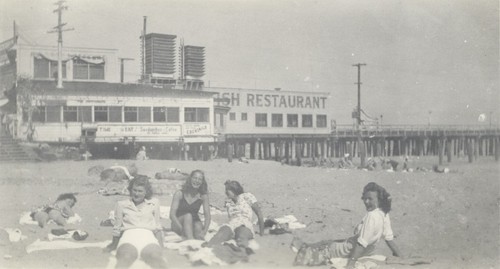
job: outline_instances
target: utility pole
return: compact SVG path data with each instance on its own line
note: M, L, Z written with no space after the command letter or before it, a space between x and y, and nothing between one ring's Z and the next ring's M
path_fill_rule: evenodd
M358 147L359 147L358 151L360 154L361 163L360 165L362 168L365 167L365 147L361 137L361 126L360 128L361 122L361 66L366 66L366 64L364 63L357 63L359 64L354 64L352 65L357 67L358 75L358 82L354 84L358 85L357 89L358 89L357 93L358 97L357 102L357 122L356 126L358 134Z
M124 61L127 60L135 60L132 58L119 58L120 60L121 65L120 68L121 66L120 73L120 82L123 83L124 83Z
M68 9L68 7L63 5L65 1L61 0L53 4L58 5L58 8L52 12L58 12L58 25L52 28L56 29L54 30L48 31L48 33L53 33L57 32L58 34L58 69L57 88L63 88L62 83L62 42L63 44L62 37L62 32L65 31L69 31L74 30L74 28L66 29L62 30L64 25L65 27L66 23L62 23L62 11Z

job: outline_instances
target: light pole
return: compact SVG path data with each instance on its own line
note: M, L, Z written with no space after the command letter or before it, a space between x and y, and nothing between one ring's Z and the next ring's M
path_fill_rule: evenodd
M382 128L383 120L383 115L380 115L380 124Z
M489 126L491 129L492 125L492 111L490 111L489 114Z
M428 112L428 124L429 128L431 124L431 116L432 112L430 109Z

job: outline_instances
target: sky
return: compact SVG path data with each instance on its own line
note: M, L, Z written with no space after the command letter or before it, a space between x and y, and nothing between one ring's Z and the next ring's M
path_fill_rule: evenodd
M500 123L499 54L499 2L495 0L315 0L198 0L135 0L66 0L67 9L63 14L63 20L72 31L64 32L64 46L119 49L119 57L135 58L126 64L126 81L136 81L140 73L140 38L144 16L148 17L147 32L173 34L183 38L186 44L206 47L205 86L222 87L271 89L280 88L285 91L330 92L331 117L339 124L352 124L351 112L357 105L357 68L352 64L367 63L361 69L361 108L369 117L382 119L382 124L474 124L486 126ZM0 0L0 42L12 36L12 26L15 19L23 38L41 45L57 45L57 36L46 32L57 24L57 14L53 13L55 0ZM485 116L484 121L479 120L481 113Z

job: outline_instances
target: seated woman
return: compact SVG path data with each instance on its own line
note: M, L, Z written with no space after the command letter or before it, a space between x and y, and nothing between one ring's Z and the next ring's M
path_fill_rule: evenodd
M210 247L221 244L223 242L234 238L239 247L248 248L248 244L250 239L254 238L254 233L252 221L253 213L257 214L260 235L264 235L264 223L261 208L254 195L248 192L244 192L243 188L238 181L233 181L229 180L225 182L226 195L229 198L226 204L229 220L228 224L224 224L208 243L207 246Z
M354 235L346 240L330 240L312 244L302 244L295 258L294 265L325 265L330 258L349 258L346 268L354 268L357 259L363 256L371 255L377 243L383 238L388 246L391 250L394 256L401 257L401 253L393 240L394 238L388 213L391 209L391 199L390 195L384 188L373 182L366 184L363 190L362 199L367 211L360 224L358 224L354 231Z
M145 262L153 268L166 268L166 263L162 256L163 238L162 227L160 221L160 208L158 199L152 197L152 187L147 177L137 177L130 181L128 188L130 195L130 199L117 202L115 210L115 224L113 228L113 242L104 249L108 252L117 249L116 255L117 261L116 268L129 268L134 262L139 257Z
M187 179L181 190L176 192L173 197L170 212L171 226L173 231L187 239L196 239L203 240L209 228L211 219L209 203L208 188L204 173L200 170L194 170ZM204 219L204 223L202 223L198 214L199 210L203 204Z
M58 225L62 226L66 225L68 218L69 218L75 215L72 209L75 204L76 204L77 200L73 193L65 193L58 196L57 200L51 205L45 205L38 208L30 214L33 220L37 221L39 226L43 228L48 221L52 220Z

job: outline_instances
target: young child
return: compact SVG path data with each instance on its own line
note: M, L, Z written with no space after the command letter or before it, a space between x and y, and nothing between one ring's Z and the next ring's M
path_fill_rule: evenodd
M313 244L302 244L295 258L294 265L319 265L326 264L330 258L349 258L346 268L354 268L357 259L363 256L371 255L380 239L384 239L395 257L402 257L401 253L394 242L394 238L389 215L391 208L391 199L390 195L384 188L373 182L366 184L363 190L362 199L367 211L361 222L356 227L354 231L354 235L346 240L324 241Z
M66 225L67 219L75 215L72 209L77 201L76 196L72 193L65 193L58 196L57 200L51 205L45 205L38 208L32 212L30 216L31 216L33 220L37 221L39 226L43 228L48 221L52 220L58 225L62 226Z

